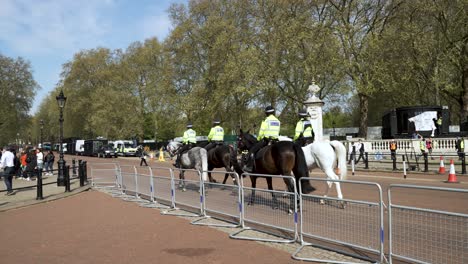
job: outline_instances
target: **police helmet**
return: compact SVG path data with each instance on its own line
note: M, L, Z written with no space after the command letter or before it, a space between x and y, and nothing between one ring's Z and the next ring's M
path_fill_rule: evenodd
M307 117L308 115L307 110L305 109L301 109L298 113L299 116L302 117Z
M188 122L186 127L188 128L192 128L192 122Z
M213 120L213 124L215 125L219 125L221 123L219 119L217 118Z
M265 109L265 113L268 114L272 114L276 111L275 110L272 106L267 106Z

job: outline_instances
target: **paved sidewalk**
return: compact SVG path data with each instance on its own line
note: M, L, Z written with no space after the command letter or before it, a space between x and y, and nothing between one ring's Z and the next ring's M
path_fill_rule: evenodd
M17 179L13 179L13 189L20 188L14 191L14 195L6 196L6 189L2 179L0 190L0 212L23 207L39 203L46 202L66 197L90 189L89 184L82 187L79 186L79 179L71 179L70 184L71 192L65 192L65 186L57 186L56 181L57 180L56 175L52 176L43 176L43 200L36 200L37 194L37 181L35 180L29 181Z

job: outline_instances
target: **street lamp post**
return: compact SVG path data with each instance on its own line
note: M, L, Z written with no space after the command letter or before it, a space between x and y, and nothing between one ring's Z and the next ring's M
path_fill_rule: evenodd
M43 143L43 132L44 122L41 118L40 123L40 140L42 150L44 148Z
M60 93L56 98L60 111L59 126L60 124L59 140L60 144L59 148L60 152L59 157L58 166L59 172L58 170L57 186L65 186L65 162L63 152L63 120L64 122L63 115L63 110L65 106L66 100L67 99L64 95L62 89Z

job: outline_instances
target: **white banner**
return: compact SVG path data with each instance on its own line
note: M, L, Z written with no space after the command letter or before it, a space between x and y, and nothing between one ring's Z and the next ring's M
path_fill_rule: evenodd
M435 125L433 119L437 119L437 111L427 111L415 116L408 119L410 122L414 122L416 131L431 131L435 129Z

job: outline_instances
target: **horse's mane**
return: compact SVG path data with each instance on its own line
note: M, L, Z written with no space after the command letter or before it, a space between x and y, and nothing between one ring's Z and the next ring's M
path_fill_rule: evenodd
M242 135L246 141L247 140L250 144L254 144L258 142L258 141L253 135L248 132L244 132L246 133L242 133Z

